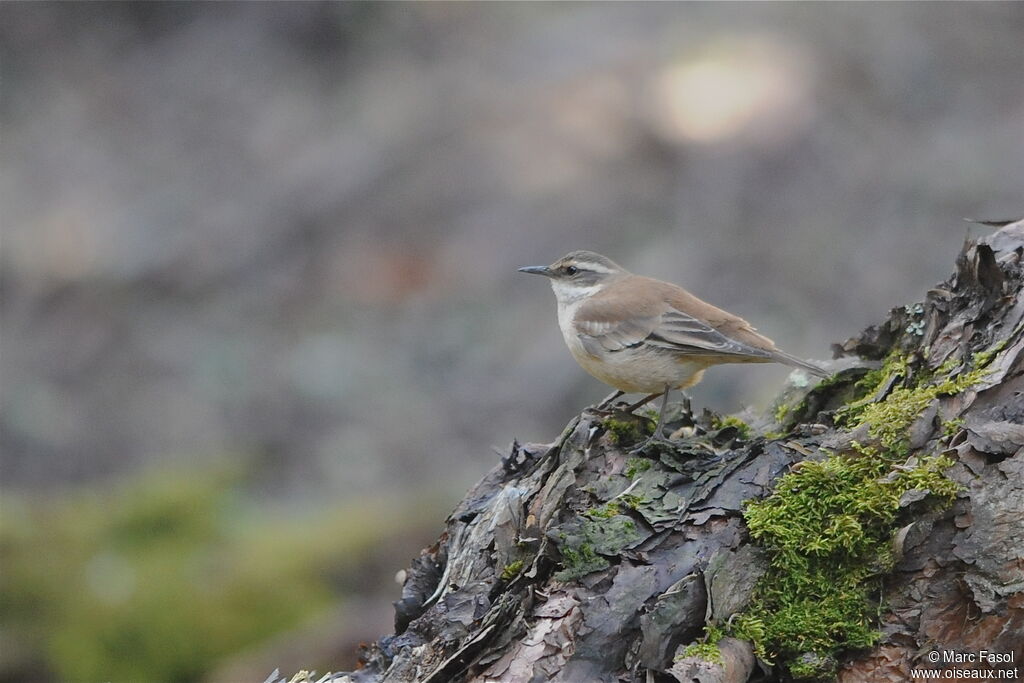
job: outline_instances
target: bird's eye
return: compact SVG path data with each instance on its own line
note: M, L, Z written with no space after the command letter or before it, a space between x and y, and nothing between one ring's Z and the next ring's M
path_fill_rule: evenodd
M568 266L565 270L565 271L569 276L573 276L577 274L579 271L578 267L572 266Z

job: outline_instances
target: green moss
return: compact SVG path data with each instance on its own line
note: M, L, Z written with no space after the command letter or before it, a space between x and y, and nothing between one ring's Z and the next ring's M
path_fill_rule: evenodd
M646 501L642 496L631 494L624 494L617 497L621 504L634 511Z
M986 373L984 368L977 368L971 371L958 376L915 387L896 387L884 401L866 405L860 412L852 426L868 425L869 434L878 440L883 448L894 450L905 448L908 429L913 422L937 397L945 395L954 395L963 391L982 379Z
M867 405L871 404L882 387L886 383L893 377L908 377L907 358L895 351L884 360L881 368L870 371L854 384L854 396L848 403L836 412L835 418L838 425L845 426L857 421Z
M746 632L734 631L734 636L751 638L759 649L789 665L808 652L817 656L802 660L805 669L811 661L830 667L838 650L870 647L878 637L873 625L877 610L873 597L878 593L882 574L892 568L891 540L902 495L910 490L928 490L937 502L949 504L957 492L957 485L941 473L953 463L943 456L903 462L862 446L861 452L853 455L836 454L818 462L805 461L780 480L771 498L748 505L745 515L752 536L773 552L769 569L756 590L754 603L745 615ZM829 671L815 670L810 677L829 675Z
M1005 346L1007 339L987 351L979 352L973 355L972 361L976 367L986 367L1002 349Z
M870 377L866 383L863 376L856 382L853 378L855 374L863 371L854 368L853 370L835 373L819 381L808 391L794 395L790 392L787 399L783 398L774 404L772 413L777 428L764 434L765 438L772 440L781 438L789 434L798 423L815 420L820 412L831 406L861 399L867 390L863 385L871 381Z
M633 457L628 460L624 469L624 474L626 477L631 478L650 469L653 464L651 460L644 458L639 458Z
M621 510L617 502L612 501L598 508L594 508L585 512L585 515L593 519L609 519L620 514Z
M610 564L607 560L596 553L592 544L585 542L573 547L566 545L560 545L559 548L562 558L563 569L555 574L554 578L558 581L567 582L581 578L587 574L607 568Z
M589 509L562 525L557 535L557 544L561 557L563 569L554 575L558 581L570 581L610 566L610 562L605 558L616 556L646 537L632 518L622 513L622 508L634 503L623 496L598 507Z
M892 353L880 369L859 380L854 401L838 411L837 422L851 430L866 425L872 441L867 444L854 443L849 452L832 454L821 460L801 462L779 480L771 497L747 504L745 517L751 536L770 551L769 569L757 586L751 606L732 623L730 634L753 641L762 660L778 659L794 678L812 679L832 676L839 651L873 646L879 637L875 628L882 577L894 564L890 541L897 527L901 496L912 490L928 491L934 505L950 505L959 487L942 473L954 463L945 456L910 455L907 431L920 414L939 396L957 394L981 380L985 373L983 366L952 375L955 363L948 363L932 373L919 372L912 382L908 359ZM879 390L899 375L905 383L892 389L883 401L873 402Z
M716 416L713 418L712 425L714 429L719 430L731 427L735 428L739 437L744 440L749 439L751 431L750 427L742 420L734 416Z
M616 445L625 445L633 443L647 436L650 430L647 421L641 419L635 420L622 420L610 417L604 420L602 424L607 429L612 443Z
M954 360L949 360L933 372L921 371L912 377L908 358L895 353L887 358L881 369L870 372L855 385L864 391L863 397L841 408L836 414L836 423L853 430L866 423L870 435L879 441L883 449L900 450L904 448L908 429L915 419L938 397L960 393L982 379L986 375L985 363L978 363L975 355L974 369L957 375L951 374L958 363ZM882 402L874 400L881 387L898 377L903 377L903 385L894 387ZM992 355L987 356L987 362L991 361Z
M654 422L656 422L660 416L660 412L659 408L655 408L653 404L649 404L640 410L638 414Z
M503 568L500 576L501 580L508 582L517 576L523 568L525 563L524 560L520 559L512 562L508 564Z
M965 423L964 419L959 417L947 421L943 421L942 425L943 435L947 438L953 437L963 428Z
M767 640L767 629L763 621L758 617L748 613L735 615L731 621L729 629L732 636L753 643L755 655L763 661L771 663L771 658L764 647Z
M710 624L705 627L705 633L702 639L687 646L680 655L676 656L676 660L689 657L696 657L717 664L723 663L719 642L725 633L718 627Z
M836 659L829 657L823 657L815 653L806 653L788 665L789 671L794 680L818 681L825 677L829 677L835 672L837 665Z
M784 435L795 426L798 421L802 419L805 414L808 410L808 404L807 397L805 396L795 403L782 403L776 407L774 414L775 419L781 428L777 434ZM811 392L818 390L817 387Z

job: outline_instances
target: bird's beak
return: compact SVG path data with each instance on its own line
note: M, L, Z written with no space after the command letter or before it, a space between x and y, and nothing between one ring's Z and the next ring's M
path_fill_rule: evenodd
M518 268L518 271L526 273L543 275L549 277L553 277L553 272L549 266L527 266Z

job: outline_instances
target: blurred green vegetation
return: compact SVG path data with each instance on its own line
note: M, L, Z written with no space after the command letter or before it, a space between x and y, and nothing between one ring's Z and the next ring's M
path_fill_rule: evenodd
M225 656L316 617L349 591L358 590L359 576L375 558L391 572L405 566L409 558L392 559L397 535L417 535L411 524L426 532L440 521L440 502L411 501L379 495L300 513L285 511L246 492L240 467L218 464L205 469L152 472L111 485L42 498L7 492L3 495L0 530L0 680L125 681L195 681Z

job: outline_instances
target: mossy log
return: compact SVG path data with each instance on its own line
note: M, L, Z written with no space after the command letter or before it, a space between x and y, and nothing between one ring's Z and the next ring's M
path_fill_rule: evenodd
M925 302L893 309L888 320L835 347L834 376L816 386L798 372L767 418L747 425L709 413L693 416L677 407L671 419L672 439L631 452L650 422L584 410L551 445L513 444L501 463L471 490L450 517L440 539L412 562L396 610L396 631L363 651L363 669L328 680L439 683L443 681L774 681L779 680L906 681L915 667L937 668L932 652L1005 653L1019 666L1024 654L1024 226L1020 221L963 247L953 277L928 292ZM958 668L988 669L989 662L959 663Z

